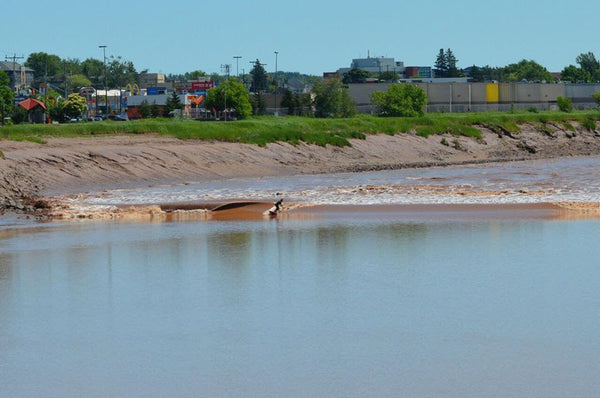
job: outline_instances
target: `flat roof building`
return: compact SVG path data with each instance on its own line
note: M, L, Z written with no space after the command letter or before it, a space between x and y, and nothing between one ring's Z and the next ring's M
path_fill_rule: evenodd
M400 61L395 61L395 58L379 57L370 57L366 58L361 58L353 59L350 68L340 68L337 72L341 75L353 69L360 69L368 72L377 74L385 72L395 72L401 75L404 73L404 63Z

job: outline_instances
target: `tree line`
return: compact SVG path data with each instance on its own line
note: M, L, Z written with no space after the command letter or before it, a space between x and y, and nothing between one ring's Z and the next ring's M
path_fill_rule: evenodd
M263 93L279 91L281 98L281 106L287 108L288 114L321 117L348 117L356 114L356 105L350 97L347 88L348 83L363 82L372 75L367 72L356 69L349 71L340 78L324 79L289 72L267 73L262 63L257 59L247 77L214 76L198 70L180 75L168 75L173 79L196 80L207 76L222 83L214 89L209 90L204 104L207 109L218 111L234 109L240 119L267 112ZM62 86L67 98L60 101L55 91L45 98L51 116L55 120L63 120L74 114L83 113L84 106L73 96L67 95L84 86L102 87L105 79L109 87L122 87L138 81L139 75L132 62L111 56L107 63L91 58L81 61L74 59L62 59L55 55L44 53L32 53L24 64L33 69L36 82L53 82ZM523 60L503 67L475 66L464 69L459 69L457 57L451 49L439 49L434 66L436 75L444 77L468 76L474 81L498 81L502 82L531 81L553 81L553 77L547 69L532 60ZM394 85L385 93L375 93L371 99L381 116L413 116L422 114L426 101L424 93L413 87L407 88ZM564 67L562 79L574 82L595 82L600 80L600 63L592 52L580 54L575 60L577 64ZM23 112L11 106L14 97L8 86L8 78L0 73L0 112L3 122L6 115L11 116L15 122L23 117ZM311 94L295 94L282 88L284 82L292 77L312 84ZM148 117L162 115L155 106L144 104L142 114ZM377 76L381 80L394 82L398 80L396 72L385 72ZM181 107L175 92L168 105L174 110Z
M128 84L137 83L139 74L131 61L124 60L119 56L108 56L106 64L101 60L90 58L83 61L73 58L67 58L63 59L56 55L43 52L31 53L23 65L34 70L34 87L39 87L39 84L47 82L60 89L66 94L77 91L82 87L92 86L97 87L103 87L105 83L109 87L124 87Z

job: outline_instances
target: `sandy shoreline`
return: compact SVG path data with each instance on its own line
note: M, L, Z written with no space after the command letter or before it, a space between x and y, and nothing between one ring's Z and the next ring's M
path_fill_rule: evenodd
M295 146L284 143L274 143L262 148L256 145L188 140L152 135L49 139L46 144L0 140L0 150L4 156L0 158L0 212L13 211L30 213L45 212L56 205L44 200L47 196L96 190L196 182L201 181L242 177L278 176L439 166L550 158L600 154L600 138L597 133L577 127L577 132L562 131L559 125L553 127L556 131L550 136L530 126L524 126L517 136L503 136L482 128L483 140L446 135L423 138L413 134L383 135L368 135L365 140L352 140L352 147L322 147L301 143ZM457 144L453 146L442 145L443 137Z

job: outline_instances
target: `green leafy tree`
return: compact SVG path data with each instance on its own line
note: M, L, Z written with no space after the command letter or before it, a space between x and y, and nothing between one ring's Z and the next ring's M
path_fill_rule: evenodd
M502 81L508 81L513 82L525 80L528 81L545 81L550 82L554 81L553 77L546 68L532 60L526 60L524 59L515 64L511 64L504 67L502 73L503 77Z
M186 80L197 80L203 77L205 77L207 76L206 72L199 70L194 70L196 71L189 72L189 78Z
M264 115L266 112L266 102L261 92L257 92L253 95L251 100L252 112L253 115Z
M81 74L74 74L76 75L71 75L67 77L66 81L69 88L71 92L77 92L83 87L88 87L92 85L91 81L85 76Z
M47 77L49 81L55 81L64 78L64 74L61 62L62 62L61 58L56 55L43 52L37 52L29 55L24 65L34 70L34 77L37 82L43 82Z
M63 111L65 115L69 118L76 118L81 116L87 109L86 101L84 97L80 96L79 94L73 93L74 94L69 94L68 98L64 101L63 106Z
M482 81L503 81L503 67L492 67L488 65L484 66L480 69L481 82Z
M191 72L186 72L182 74L170 74L168 75L168 79L172 81L191 81L198 80L201 78L208 76L206 72L200 70L196 70ZM147 73L147 71L143 71L139 73Z
M576 57L576 61L580 66L584 70L590 75L591 79L596 80L600 77L600 63L592 52L586 52L588 53L583 53Z
M382 72L379 76L379 80L387 82L395 82L399 80L400 76L394 71L384 71L386 72Z
M595 100L599 107L600 107L600 92L595 92L597 93L592 94L592 98Z
M252 106L250 102L249 94L244 85L235 78L230 78L216 87L208 90L205 102L205 106L211 109L215 109L218 111L223 111L226 109L235 109L236 114L239 119L247 119L252 113Z
M287 108L288 112L288 115L305 115L310 108L311 104L310 94L303 94L299 93L293 94L289 90L285 90L283 96L281 103L282 106Z
M135 69L134 64L130 61L123 61L121 56L115 57L111 56L109 62L107 62L107 75L108 87L118 88L119 87L124 87L130 83L136 83L138 80L138 75Z
M380 116L389 116L412 117L423 115L425 106L427 102L427 97L425 92L422 88L409 84L400 84L396 83L390 85L387 92L379 91L372 92L371 101L376 107Z
M17 105L16 105L12 107L11 117L11 121L15 124L20 124L25 122L28 121L28 116L27 111L23 108Z
M8 115L13 103L14 98L14 94L10 88L4 85L0 85L0 116L2 125L4 125L4 120Z
M172 81L181 81L200 80L200 78L206 77L209 75L205 72L200 70L195 70L195 71L176 74L171 73L167 75L167 78ZM147 72L149 71L145 70L140 72L140 74L145 73L149 73Z
M283 95L281 101L281 106L287 108L288 112L288 115L292 115L296 113L297 103L296 103L293 95L290 90L286 89L285 91L284 89Z
M473 81L477 82L481 82L485 81L484 78L484 74L483 69L475 65L474 65L470 67L468 74L468 75Z
M68 58L66 59L61 59L60 64L62 73L64 74L71 75L82 74L82 67L81 62L79 59L73 58Z
M305 93L296 93L295 96L296 100L299 105L298 111L298 115L304 116L313 114L312 113L312 99L311 94Z
M572 65L565 67L561 72L561 80L568 81L573 83L584 82L591 82L592 77L589 72L579 67Z
M64 110L64 102L61 97L59 93L53 90L49 90L47 94L44 97L44 102L47 108L50 120L55 121L61 123L67 120Z
M209 80L213 82L219 83L225 80L227 76L223 76L217 73L211 73L209 76Z
M173 91L171 95L167 99L166 107L166 111L168 116L175 116L176 111L180 111L181 110L183 105L176 91Z
M10 80L8 76L5 72L0 70L0 86L5 86L10 87Z
M138 113L140 114L141 118L148 118L151 114L152 111L150 106L147 100L143 100L137 108Z
M104 71L104 66L102 61L93 58L89 58L82 62L81 67L82 73L91 81L93 86L98 87L102 87L104 83L103 81Z
M313 87L315 114L318 117L350 117L356 114L356 105L350 96L347 89L342 83L341 79L330 79L316 83Z
M154 103L150 106L151 114L151 116L154 118L160 117L161 115L161 108L156 102L152 102Z
M258 59L254 62L254 66L250 72L252 79L251 92L256 92L265 91L267 88L267 76L266 72L264 68Z
M9 86L10 82L8 75L4 71L0 71L0 116L2 125L4 125L4 118L7 117L13 105L14 95L12 91Z
M362 69L354 68L349 71L343 74L342 82L345 84L356 83L365 83L367 79L371 76L370 73Z

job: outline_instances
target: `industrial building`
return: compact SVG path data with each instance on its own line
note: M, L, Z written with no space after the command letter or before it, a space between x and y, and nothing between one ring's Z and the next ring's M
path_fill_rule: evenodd
M361 69L374 75L378 75L384 72L394 72L398 74L401 79L431 80L435 78L433 70L430 66L404 66L404 62L395 60L394 58L382 57L369 57L365 58L361 58L353 59L349 68L340 68L334 73L326 73L322 76L325 78L336 77L342 77L346 73L353 69ZM456 81L456 78L451 78L452 81Z
M337 72L340 76L353 69L359 69L364 70L370 73L379 74L385 72L396 72L403 77L405 68L403 62L397 61L393 58L379 57L370 57L366 58L361 58L353 59L350 68L340 68Z
M408 83L422 88L427 96L427 103L426 112L468 112L505 111L534 108L540 110L558 110L557 97L566 97L572 100L574 108L579 110L597 108L597 104L592 97L593 93L600 92L600 84L542 83L478 83L462 82L442 83L422 82L418 83ZM375 91L386 91L391 83L375 83L371 84L349 84L349 95L356 101L359 113L375 113L375 108L371 101L371 94Z

